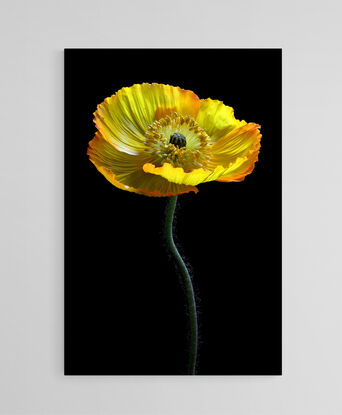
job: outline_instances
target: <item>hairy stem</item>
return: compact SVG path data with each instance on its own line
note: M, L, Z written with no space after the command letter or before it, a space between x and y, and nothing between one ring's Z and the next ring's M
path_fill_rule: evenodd
M169 198L169 204L166 213L165 232L168 246L171 253L179 267L180 273L184 284L185 294L187 301L187 305L189 316L189 340L190 344L189 347L188 374L191 375L195 375L198 343L198 328L196 306L194 291L190 275L186 266L181 256L178 251L173 239L173 223L174 213L177 201L177 196L173 196Z

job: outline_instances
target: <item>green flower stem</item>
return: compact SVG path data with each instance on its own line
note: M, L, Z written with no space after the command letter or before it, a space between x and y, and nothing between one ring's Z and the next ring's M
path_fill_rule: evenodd
M188 375L195 375L198 343L198 328L195 295L190 275L182 258L178 251L173 239L173 223L174 213L177 201L177 196L173 196L169 198L169 204L166 213L166 217L165 228L166 238L170 251L179 267L184 284L189 316L190 335L189 339L190 343L189 350Z

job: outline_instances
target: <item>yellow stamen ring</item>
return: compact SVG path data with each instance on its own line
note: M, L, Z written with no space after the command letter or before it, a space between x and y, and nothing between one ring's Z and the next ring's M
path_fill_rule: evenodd
M155 166L161 166L165 163L169 163L174 167L182 167L186 173L200 167L205 168L209 159L209 145L210 139L208 135L197 123L190 115L182 116L175 112L171 112L170 114L156 121L150 125L146 133L146 146L155 160Z

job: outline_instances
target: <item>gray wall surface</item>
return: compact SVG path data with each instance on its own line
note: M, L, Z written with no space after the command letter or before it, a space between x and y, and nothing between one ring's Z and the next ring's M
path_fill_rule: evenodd
M0 254L0 414L9 414L174 414L293 415L342 415L342 289L341 240L342 208L341 183L342 175L341 98L342 94L341 5L339 1L264 0L258 1L191 0L157 1L13 0L0 5L1 76ZM69 47L283 47L283 148L284 172L283 187L284 263L283 286L283 357L284 375L280 377L125 377L63 377L63 49ZM262 91L256 90L252 98L256 100ZM196 70L206 71L203 64Z

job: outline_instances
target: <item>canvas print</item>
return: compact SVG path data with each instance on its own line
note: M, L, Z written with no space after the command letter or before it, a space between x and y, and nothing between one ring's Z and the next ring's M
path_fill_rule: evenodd
M66 49L65 54L65 375L281 375L281 49Z

